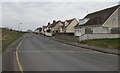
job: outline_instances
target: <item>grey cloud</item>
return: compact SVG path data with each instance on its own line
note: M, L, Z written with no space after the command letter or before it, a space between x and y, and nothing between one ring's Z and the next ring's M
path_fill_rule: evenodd
M21 22L23 22L22 26L21 24L21 29L24 30L30 29L34 30L34 29L43 25L47 25L48 22L52 22L52 20L64 20L74 18L80 19L84 17L87 13L86 13L87 11L91 12L95 12L94 11L109 7L117 4L118 3L108 2L110 3L106 2L102 3L103 2L15 2L9 3L10 2L6 3L3 3L3 12L2 10L3 14L3 19L2 17L3 22L3 26L12 28L17 29L18 24Z

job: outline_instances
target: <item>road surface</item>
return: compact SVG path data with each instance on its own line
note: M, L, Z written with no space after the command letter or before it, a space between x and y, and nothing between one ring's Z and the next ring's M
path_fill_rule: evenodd
M18 52L19 56L18 56L20 64L24 72L25 71L117 71L118 69L118 57L113 55L110 55L94 51L82 48L72 46L57 42L58 41L50 40L49 38L38 35L32 34L26 34L25 37L22 42L18 49Z

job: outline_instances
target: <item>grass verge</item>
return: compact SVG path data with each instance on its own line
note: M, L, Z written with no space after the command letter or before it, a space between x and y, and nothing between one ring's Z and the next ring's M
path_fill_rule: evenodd
M4 51L5 49L6 48L14 41L18 39L18 38L23 36L24 33L22 32L11 31L7 29L3 28L0 29L2 29L2 33L0 35L2 35L1 39L2 41L2 49L0 49L0 51Z
M120 42L120 38L115 38L113 39L100 39L90 40L82 41L79 43L86 44L92 46L94 46L98 47L111 49L118 50L119 49L120 51L120 45L119 47Z

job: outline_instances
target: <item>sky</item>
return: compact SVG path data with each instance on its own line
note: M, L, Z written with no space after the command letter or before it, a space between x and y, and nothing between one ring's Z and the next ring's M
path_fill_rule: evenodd
M49 21L50 22L52 23L53 20L60 20L62 21L70 19L75 18L78 20L83 18L88 14L97 11L114 6L118 4L118 0L97 0L99 1L91 0L80 0L82 1L74 0L62 0L56 1L58 0L51 0L53 1L47 0L36 1L28 0L30 1L24 0L25 1L21 0L22 1L16 0L11 1L9 0L5 0L1 2L0 3L0 21L2 21L0 26L14 29L18 29L19 24L20 26L20 30L35 30L35 29L44 25L47 25ZM23 24L20 24L21 23Z

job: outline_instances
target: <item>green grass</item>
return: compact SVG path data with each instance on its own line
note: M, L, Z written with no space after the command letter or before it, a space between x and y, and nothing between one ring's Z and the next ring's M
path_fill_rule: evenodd
M80 43L84 44L89 44L87 45L94 46L103 48L116 49L120 49L120 45L119 47L120 42L120 38L117 38L113 39L100 39L90 40L86 41L88 40L80 42Z
M4 49L7 48L12 42L16 40L20 37L22 37L24 33L22 32L11 31L7 29L3 28L2 29L2 34L1 33L0 35L2 35L2 39L1 38L2 42L2 49L1 49L0 48L0 52L2 50L2 51L6 50Z

